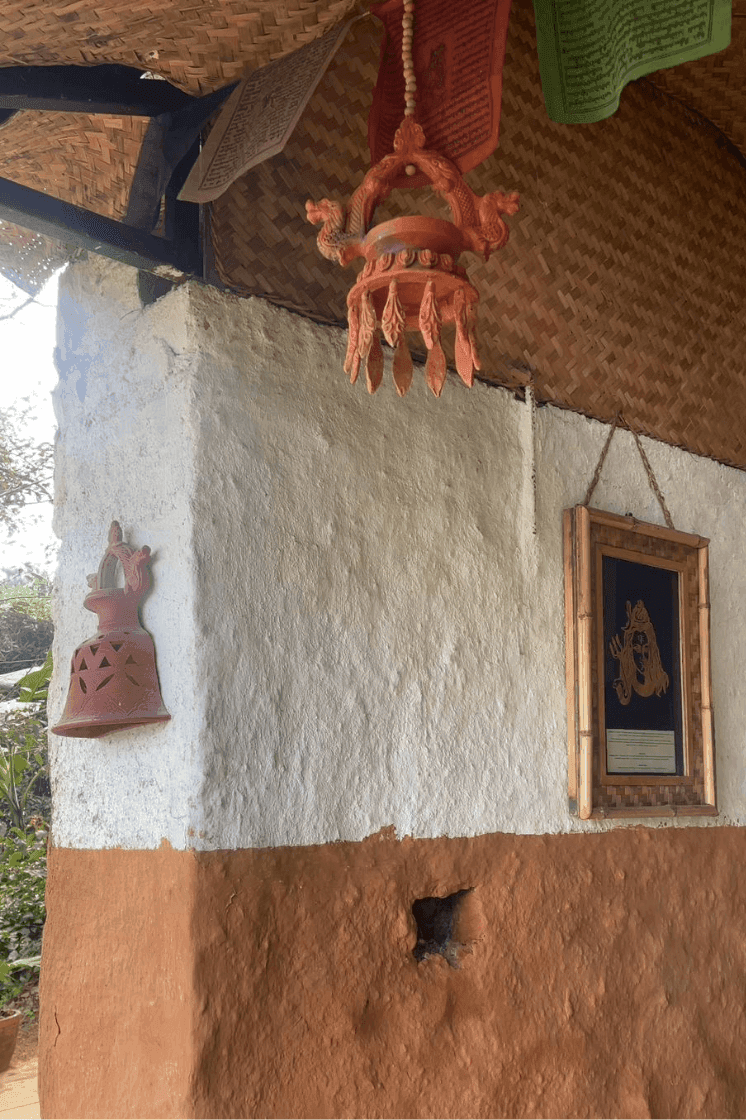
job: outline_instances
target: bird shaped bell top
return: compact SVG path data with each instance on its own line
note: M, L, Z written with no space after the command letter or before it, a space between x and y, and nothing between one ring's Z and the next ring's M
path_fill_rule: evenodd
M140 602L150 586L150 547L134 550L124 542L120 525L115 520L110 527L108 545L97 573L88 577L90 591L84 601L84 606L98 615L99 625L96 634L77 648L72 658L70 688L62 719L52 730L55 734L79 737L97 737L113 731L165 721L171 718L162 701L155 662L155 652L152 638L141 626L139 615ZM124 587L117 587L117 570L120 563L124 573Z

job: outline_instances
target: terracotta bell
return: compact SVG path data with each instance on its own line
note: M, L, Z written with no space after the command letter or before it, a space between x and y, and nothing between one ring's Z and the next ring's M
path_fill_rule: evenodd
M84 601L84 606L98 615L99 625L97 632L76 649L72 659L70 688L62 720L51 730L58 735L94 738L114 731L170 720L170 716L163 704L157 674L153 640L140 624L139 604L150 586L150 547L134 550L124 543L120 523L113 521L110 529L108 545L97 574L87 577L91 590ZM117 568L120 563L124 573L124 588L117 587Z

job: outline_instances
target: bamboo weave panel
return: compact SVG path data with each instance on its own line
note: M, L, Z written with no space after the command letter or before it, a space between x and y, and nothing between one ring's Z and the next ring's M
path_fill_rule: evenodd
M658 88L675 96L713 121L746 156L746 0L733 0L731 44L727 50L687 63L648 75L648 79Z
M230 83L243 75L314 40L352 11L356 0L204 0L61 0L3 0L0 16L0 66L37 65L88 65L118 63L156 72L188 92L204 93Z
M637 431L740 467L746 467L746 426L732 421L746 412L746 373L740 356L746 321L746 209L737 202L746 195L746 172L720 133L645 80L626 88L617 115L594 125L568 126L549 121L543 108L531 0L515 0L509 29L503 85L501 140L497 153L467 177L475 191L519 189L522 210L510 220L510 242L486 264L470 254L463 259L480 294L479 337L485 379L512 386L534 379L537 398L608 421L622 408L626 423ZM263 296L326 321L344 323L346 295L355 274L323 259L315 247L316 230L305 221L306 198L347 200L369 165L364 125L377 66L379 40L371 21L363 21L347 40L317 90L284 153L248 174L212 205L211 222L215 265L219 278L233 290ZM442 203L425 192L400 191L377 211L380 221L399 212L445 214Z
M16 113L0 131L0 176L37 190L43 190L63 200L113 218L121 219L126 211L130 187L143 139L149 123L148 118L121 116L115 117L63 112L49 114L33 111Z
M477 191L519 188L523 209L511 222L511 241L487 264L465 257L473 281L481 292L481 348L486 379L513 386L534 380L538 398L608 420L621 408L634 429L737 466L746 466L746 429L731 419L746 408L746 388L739 356L745 323L746 280L739 264L746 248L745 170L717 132L660 89L679 68L627 87L617 116L593 126L562 126L549 121L543 109L530 0L515 0L508 37L500 151L468 177ZM378 36L370 20L358 26L324 79L285 152L239 181L215 206L212 218L216 274L234 291L260 295L328 321L342 322L352 270L342 271L319 256L303 208L306 197L348 198L369 164L364 127L378 64ZM251 5L263 24L251 23L241 5L188 7L135 4L30 6L14 0L1 13L7 64L122 61L159 70L195 93L235 78L235 59L248 69L314 37L349 11L349 3L292 3L281 19L274 4ZM122 217L146 122L142 118L91 118L86 115L21 113L0 129L1 174L110 216ZM712 98L723 82L721 126L737 139L738 51L742 49L741 0L736 0L733 48L701 63L712 77ZM378 217L404 212L442 213L438 200L403 191Z

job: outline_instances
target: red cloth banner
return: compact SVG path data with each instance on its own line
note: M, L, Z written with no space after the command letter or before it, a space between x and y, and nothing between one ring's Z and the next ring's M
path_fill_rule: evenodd
M415 11L413 58L417 83L417 107L415 118L424 130L427 147L449 157L463 173L470 170L492 154L498 143L503 68L510 0L417 0ZM388 0L372 10L385 26L378 79L374 92L368 130L369 143L373 165L393 150L394 135L404 116L404 80L401 55L403 0ZM415 178L396 185L418 186Z

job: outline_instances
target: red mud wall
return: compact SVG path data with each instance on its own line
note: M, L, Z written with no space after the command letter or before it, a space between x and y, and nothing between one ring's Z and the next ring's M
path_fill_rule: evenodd
M39 1076L42 1115L50 1117L188 1117L191 1113L190 1076L193 1064L193 950L190 924L194 901L194 856L167 848L152 852L84 851L51 848L48 861L47 906L40 999L43 1006L40 1025Z
M536 837L496 835L464 840L398 841L384 834L360 844L203 854L53 851L42 999L42 1107L44 1116L738 1116L746 1113L746 883L746 830L723 828L653 830L621 829L606 834ZM472 942L455 970L440 956L417 964L411 904L418 898L449 893L473 886L458 936Z

